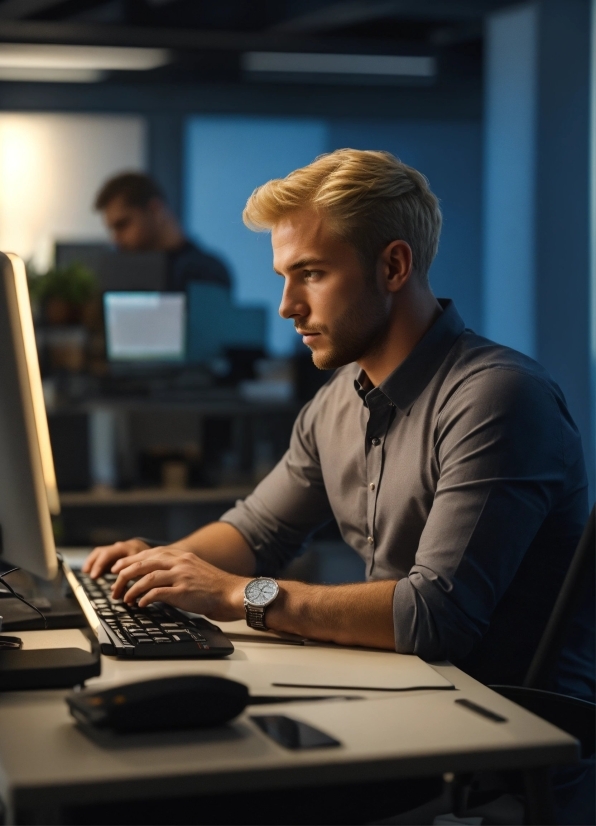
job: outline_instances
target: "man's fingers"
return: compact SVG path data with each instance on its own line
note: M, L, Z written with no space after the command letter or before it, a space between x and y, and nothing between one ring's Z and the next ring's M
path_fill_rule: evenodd
M92 578L96 578L106 571L112 565L114 561L121 557L124 550L119 546L124 543L117 543L116 545L101 549L101 551L94 559L91 565L89 573Z
M111 566L116 561L121 558L126 557L139 552L148 546L142 540L136 539L117 542L112 545L98 547L93 550L83 565L82 569L84 573L88 573L93 578L97 577Z
M111 572L115 574L119 573L124 569L130 567L138 562L150 557L155 556L159 552L163 552L163 548L146 548L148 549L139 550L126 556L120 556L111 568Z
M148 574L160 570L168 570L174 562L170 558L169 560L167 555L161 554L157 556L150 552L150 556L142 552L123 561L125 567L120 566L119 571L118 578L112 586L112 596L117 599L120 598L126 589L127 583L132 580L138 580Z
M170 603L171 599L175 592L172 587L161 587L157 588L154 588L139 598L138 603L139 607L144 608L155 602L163 602Z
M152 570L133 584L124 595L124 601L129 604L140 598L157 588L172 585L173 577L170 570Z
M94 563L103 552L114 546L98 546L91 552L85 561L82 567L82 571L85 573L89 573Z

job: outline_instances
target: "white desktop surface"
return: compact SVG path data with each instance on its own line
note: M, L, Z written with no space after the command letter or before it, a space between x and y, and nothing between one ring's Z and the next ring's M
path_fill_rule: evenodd
M75 725L64 702L65 690L0 693L0 795L10 811L34 802L37 808L123 799L261 789L381 779L487 769L537 767L577 760L577 742L570 736L500 696L449 664L432 666L440 684L453 684L455 690L434 689L394 692L275 688L270 683L287 669L307 676L321 666L321 657L338 657L343 669L351 668L356 684L372 659L381 660L397 670L417 672L421 664L417 657L336 647L296 646L235 640L236 650L230 659L198 661L126 661L104 656L102 676L88 682L99 687L153 677L185 673L207 673L233 677L248 684L253 694L354 694L366 699L250 706L236 721L217 729L188 732L120 736L104 735L94 742ZM342 747L294 752L277 745L258 729L248 715L265 713L284 714L312 724L340 740ZM77 631L21 632L26 646L39 647L40 642L57 646L76 644ZM454 702L465 697L507 718L507 722L496 723ZM237 624L219 624L232 633Z

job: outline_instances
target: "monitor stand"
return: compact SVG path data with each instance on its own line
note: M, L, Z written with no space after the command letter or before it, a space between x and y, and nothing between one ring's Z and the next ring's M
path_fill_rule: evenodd
M82 628L87 626L86 619L76 599L71 595L65 578L61 571L55 580L49 582L24 571L20 570L8 575L7 580L16 591L35 606L45 616L48 629ZM0 583L0 615L3 619L2 626L2 633L11 633L20 631L44 629L44 622L36 612L10 594ZM3 561L0 567L0 574L12 566Z
M52 648L5 650L0 649L0 692L27 689L68 688L79 685L101 673L101 662L99 645L75 599L66 591L66 582L62 572L52 582L47 582L26 572L19 570L9 575L8 581L15 590L38 607L47 619L47 629L68 628L80 628L91 644L91 652L80 648ZM44 629L44 623L37 613L13 597L0 585L0 614L3 618L2 634L11 635L15 632ZM0 565L0 574L11 567L3 561Z

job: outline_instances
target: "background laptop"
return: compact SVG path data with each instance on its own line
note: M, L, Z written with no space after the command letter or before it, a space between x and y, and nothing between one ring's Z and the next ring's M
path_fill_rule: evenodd
M187 349L187 316L186 295L182 293L139 292L106 292L103 296L107 359L111 363L139 363L150 364L169 363L178 364L186 361Z

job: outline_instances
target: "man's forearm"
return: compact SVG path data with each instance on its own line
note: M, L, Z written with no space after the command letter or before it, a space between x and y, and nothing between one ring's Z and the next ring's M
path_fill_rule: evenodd
M345 645L359 645L394 650L393 597L396 581L382 581L335 586L323 585L310 585L298 582L282 581L280 585L280 595L266 611L266 624L273 630L289 632L312 639L332 642Z
M191 551L207 562L225 571L242 576L253 576L256 565L255 555L241 533L233 526L224 522L215 522L207 525L184 538L173 543L174 547Z
M132 602L138 599L141 606L156 601L164 601L187 610L204 614L220 621L245 618L244 589L254 575L256 559L249 545L237 529L228 523L218 522L210 524L170 546L140 552L118 560L113 567L119 578L114 586L114 596ZM281 592L266 612L266 623L271 630L288 632L312 639L346 645L363 646L394 650L393 598L396 582L391 580L333 586L308 584L285 580L279 582Z
M271 629L296 634L312 639L332 642L345 645L362 645L394 650L395 646L393 619L393 597L396 581L382 581L334 586L324 585L312 585L294 581L281 581L279 596L266 612L266 623ZM255 556L241 533L229 523L218 522L207 525L174 545L191 551L204 560L222 570L244 577L253 577L255 568ZM236 587L232 598L235 616L244 617L243 594Z

